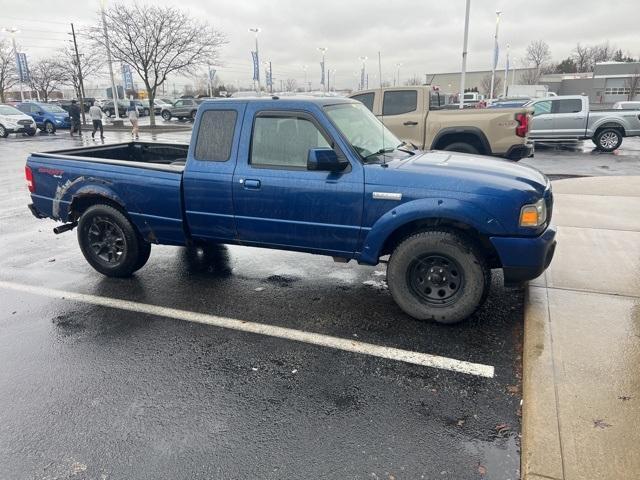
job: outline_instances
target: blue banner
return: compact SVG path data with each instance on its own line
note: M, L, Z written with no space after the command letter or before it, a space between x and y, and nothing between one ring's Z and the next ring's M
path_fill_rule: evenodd
M217 70L215 69L209 69L209 81L213 83Z
M134 86L132 73L131 66L123 62L122 66L122 70L123 82L125 89L126 90L134 90Z
M30 78L26 54L24 53L16 53L16 62L19 78L21 82L26 83L30 82Z
M258 81L260 80L259 73L259 65L258 52L252 50L251 55L252 53L253 67L253 79L254 81Z
M494 69L496 68L498 64L499 54L499 46L497 42L496 42L494 50L493 70Z

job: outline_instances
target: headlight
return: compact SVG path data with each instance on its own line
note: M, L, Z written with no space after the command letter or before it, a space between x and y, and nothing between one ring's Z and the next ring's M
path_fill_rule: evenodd
M519 227L535 228L545 224L547 217L547 211L544 198L542 198L534 204L525 205L521 209Z

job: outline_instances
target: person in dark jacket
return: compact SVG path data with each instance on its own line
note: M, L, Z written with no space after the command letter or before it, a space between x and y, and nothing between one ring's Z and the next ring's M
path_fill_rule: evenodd
M79 136L82 136L81 124L80 117L81 113L80 108L77 104L76 100L72 100L71 105L69 108L69 114L71 121L71 129L70 133L72 137L77 130Z

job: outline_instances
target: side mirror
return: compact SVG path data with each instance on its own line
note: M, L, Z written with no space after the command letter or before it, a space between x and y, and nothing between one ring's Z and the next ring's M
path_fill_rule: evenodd
M328 171L335 172L344 170L350 163L345 159L340 159L335 151L330 148L313 148L308 150L307 166L307 170L322 171Z

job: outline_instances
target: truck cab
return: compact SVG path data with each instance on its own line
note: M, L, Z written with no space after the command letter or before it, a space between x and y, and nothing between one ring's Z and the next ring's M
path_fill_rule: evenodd
M366 90L355 93L349 97L361 102L370 110L399 138L420 149L428 150L432 149L495 156L516 160L533 155L533 144L527 139L529 114L526 108L486 109L445 109L446 105L454 101L454 96L440 91L428 86L405 86Z

